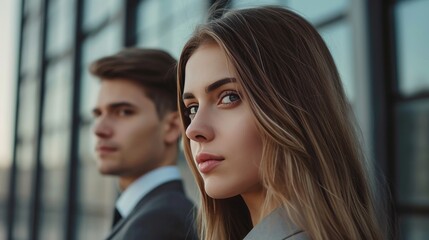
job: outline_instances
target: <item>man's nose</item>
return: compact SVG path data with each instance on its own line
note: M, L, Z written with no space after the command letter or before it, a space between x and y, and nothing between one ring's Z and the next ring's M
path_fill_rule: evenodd
M93 127L93 131L96 136L100 138L108 138L112 136L113 134L113 130L111 127L108 119L104 117L99 117L96 121Z

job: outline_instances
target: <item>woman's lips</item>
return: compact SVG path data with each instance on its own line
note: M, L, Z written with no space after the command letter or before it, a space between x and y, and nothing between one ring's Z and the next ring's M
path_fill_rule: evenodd
M221 163L224 159L222 156L219 156L207 153L198 153L196 157L196 161L200 172L206 174L204 173L208 173L211 171Z
M208 173L216 167L222 162L218 160L209 160L198 164L198 167L200 172L205 174Z

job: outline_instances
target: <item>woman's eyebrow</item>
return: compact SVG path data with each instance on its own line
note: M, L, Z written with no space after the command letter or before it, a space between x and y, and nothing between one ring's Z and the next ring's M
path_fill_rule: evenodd
M236 79L234 78L225 78L218 80L208 86L205 90L206 93L208 93L215 90L216 89L228 83L236 82Z
M224 78L219 80L218 80L206 87L205 90L206 93L209 93L222 86L228 83L236 82L236 79L234 78ZM183 100L188 99L190 99L195 98L193 94L185 92L184 94L183 92L182 98Z

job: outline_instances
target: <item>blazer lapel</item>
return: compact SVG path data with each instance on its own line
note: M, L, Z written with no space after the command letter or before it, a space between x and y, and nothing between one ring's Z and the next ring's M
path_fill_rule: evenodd
M131 212L127 217L121 219L113 228L106 239L107 240L112 239L119 230L137 213L139 209L143 208L148 201L154 196L155 196L159 193L165 191L179 191L184 192L183 185L181 180L174 180L162 184L151 191L146 195L139 201Z
M122 218L119 222L114 225L111 231L106 239L112 239L112 238L122 227L127 221L130 218L131 214L125 218Z
M303 231L300 229L290 221L285 210L281 208L277 208L267 216L250 231L243 240L252 240L265 239L269 236L270 239L276 240L280 240L284 239Z

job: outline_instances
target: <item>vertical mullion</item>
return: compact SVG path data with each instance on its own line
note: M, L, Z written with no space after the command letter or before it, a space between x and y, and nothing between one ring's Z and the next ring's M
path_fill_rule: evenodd
M79 138L80 114L79 116L80 108L80 91L81 73L80 75L81 67L81 56L83 36L84 36L82 29L83 17L83 0L76 0L75 22L74 36L75 36L74 42L73 71L72 75L73 83L71 123L70 130L71 128L69 155L68 189L66 223L66 229L64 239L71 240L76 239L78 229L77 222L77 214L78 208L77 204L78 196L78 169L79 159L78 150Z
M137 0L126 0L125 3L125 8L124 13L125 11L124 26L124 36L123 45L126 47L134 46L137 42L136 37L137 36L136 31L136 24L137 20L136 18L137 14L136 14L139 1Z
M21 72L23 49L23 35L25 21L24 17L25 11L25 0L21 0L20 18L19 33L18 53L17 66L17 77L15 103L15 114L14 118L15 122L14 128L12 162L10 171L9 184L8 200L7 215L7 240L13 240L13 225L15 221L15 204L16 200L17 164L17 150L19 138L18 135L19 121L20 113L19 115L20 103L21 84L22 80L20 71Z
M32 199L31 205L30 228L30 235L35 240L39 239L40 208L41 200L42 184L43 172L41 154L42 150L43 128L43 118L45 94L46 68L47 63L46 58L46 45L48 10L49 0L43 0L42 3L42 13L41 41L39 63L40 70L39 77L39 84L38 88L39 90L38 109L37 122L36 145L36 151L35 158L36 162L33 176Z
M395 166L396 158L394 149L396 140L395 125L396 82L395 61L394 35L393 0L367 0L368 19L369 61L371 93L371 101L373 105L372 111L373 119L373 132L374 154L376 161L377 169L381 169L383 175L386 176L391 195L387 193L387 198L392 197L392 199L383 199L383 196L377 196L383 201L389 200L392 204L387 211L387 219L390 219L392 226L392 235L396 224L396 185Z

